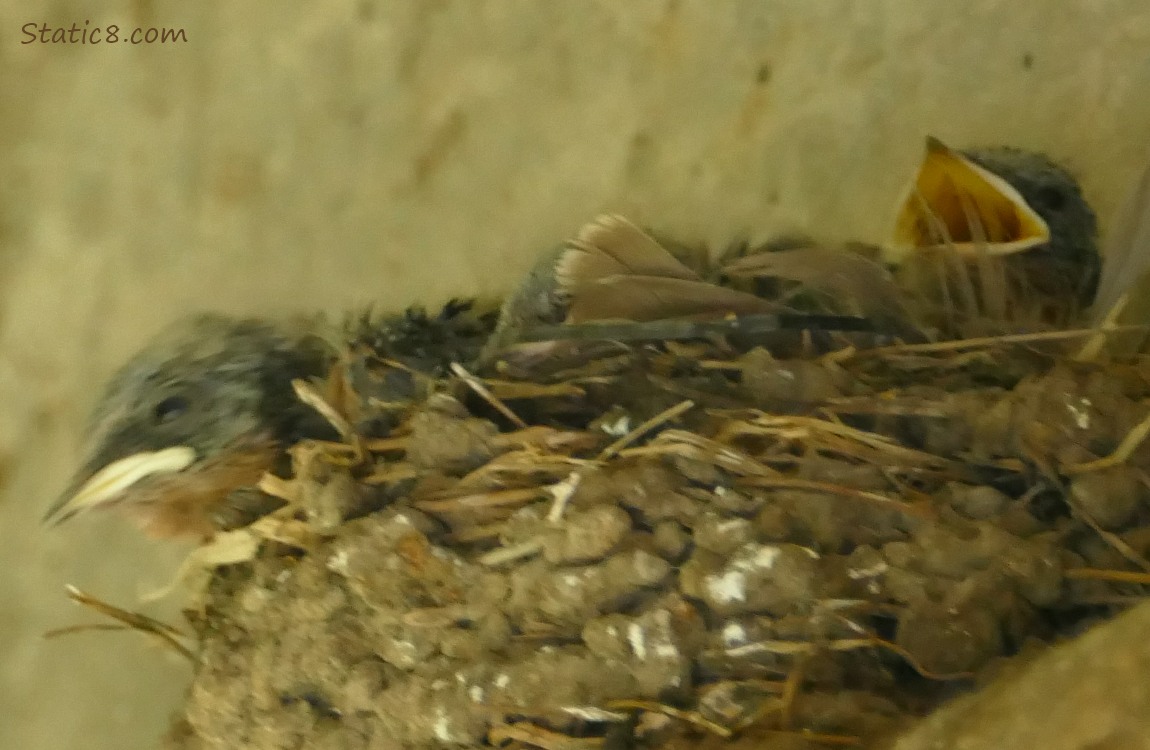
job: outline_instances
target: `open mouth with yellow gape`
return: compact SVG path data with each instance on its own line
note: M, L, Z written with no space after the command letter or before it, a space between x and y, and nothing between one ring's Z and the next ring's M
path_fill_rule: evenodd
M963 255L973 256L982 251L990 255L1007 255L1047 244L1051 236L1050 227L1011 183L933 137L928 137L925 154L916 176L900 204L894 235L894 247L905 251L915 248L948 247Z

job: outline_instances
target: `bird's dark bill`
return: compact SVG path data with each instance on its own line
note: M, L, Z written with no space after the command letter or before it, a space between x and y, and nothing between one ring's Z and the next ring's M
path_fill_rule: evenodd
M895 252L902 255L920 248L952 247L962 255L972 256L983 253L993 256L1006 255L1049 243L1050 231L1046 223L1007 181L933 138L928 138L923 161L899 205L893 242Z

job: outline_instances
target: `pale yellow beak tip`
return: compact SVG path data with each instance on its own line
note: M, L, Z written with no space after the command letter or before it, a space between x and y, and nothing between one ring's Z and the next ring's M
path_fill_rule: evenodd
M186 468L196 460L196 451L188 446L176 446L155 451L136 453L108 464L89 478L45 517L45 523L56 524L77 513L111 502L136 483L148 476L176 473Z

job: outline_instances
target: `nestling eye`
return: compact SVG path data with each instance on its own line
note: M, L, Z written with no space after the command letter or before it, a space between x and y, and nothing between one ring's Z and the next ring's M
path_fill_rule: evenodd
M1048 186L1039 189L1036 197L1039 202L1049 209L1056 211L1062 210L1066 204L1066 196L1063 191L1057 188Z
M189 404L188 399L182 396L177 395L170 396L160 401L155 407L153 413L155 420L159 423L167 423L183 415L189 409Z

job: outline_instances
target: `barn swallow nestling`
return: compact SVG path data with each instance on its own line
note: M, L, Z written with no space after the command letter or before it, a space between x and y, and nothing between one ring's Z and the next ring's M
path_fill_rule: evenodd
M1005 147L955 151L934 138L927 138L924 159L900 203L889 260L910 265L938 250L952 251L972 269L988 260L1002 263L1015 288L1014 293L1034 298L1048 312L1042 316L1064 322L1075 318L1094 301L1102 261L1097 246L1097 221L1073 175L1040 153Z
M542 255L519 286L505 301L495 333L489 341L485 358L493 357L500 349L525 340L524 334L534 326L559 324L572 325L604 321L654 321L714 312L760 313L777 311L777 306L748 293L711 284L700 275L701 255L677 246L672 253L648 233L621 216L606 214L583 226L572 240Z
M264 321L207 314L181 321L162 332L115 374L98 402L88 428L86 457L69 487L44 520L57 523L88 509L117 506L129 514L152 536L209 536L216 527L213 517L232 490L254 485L287 445L308 434L323 435L325 428L315 412L295 398L291 380L324 375L334 355L318 337L292 333Z
M494 332L482 352L479 365L533 363L545 358L580 358L600 345L627 342L709 338L718 335L772 336L818 330L844 332L873 331L872 321L855 314L799 314L778 300L727 285L723 267L713 265L704 250L660 239L621 216L605 215L585 224L569 242L542 255L516 290L505 300Z
M150 535L207 537L236 518L272 510L278 502L249 491L267 471L283 469L285 449L305 438L334 440L339 437L323 416L297 398L293 380L327 377L340 352L350 351L403 364L394 373L410 377L412 371L443 376L450 362L473 360L495 322L468 302L451 301L435 316L416 308L389 316L364 315L338 327L319 320L283 324L207 313L177 323L162 332L115 375L98 402L87 432L85 458L69 487L45 518L55 524L85 510L118 507L135 519ZM400 378L385 377L364 386L364 396L392 402L414 389Z

